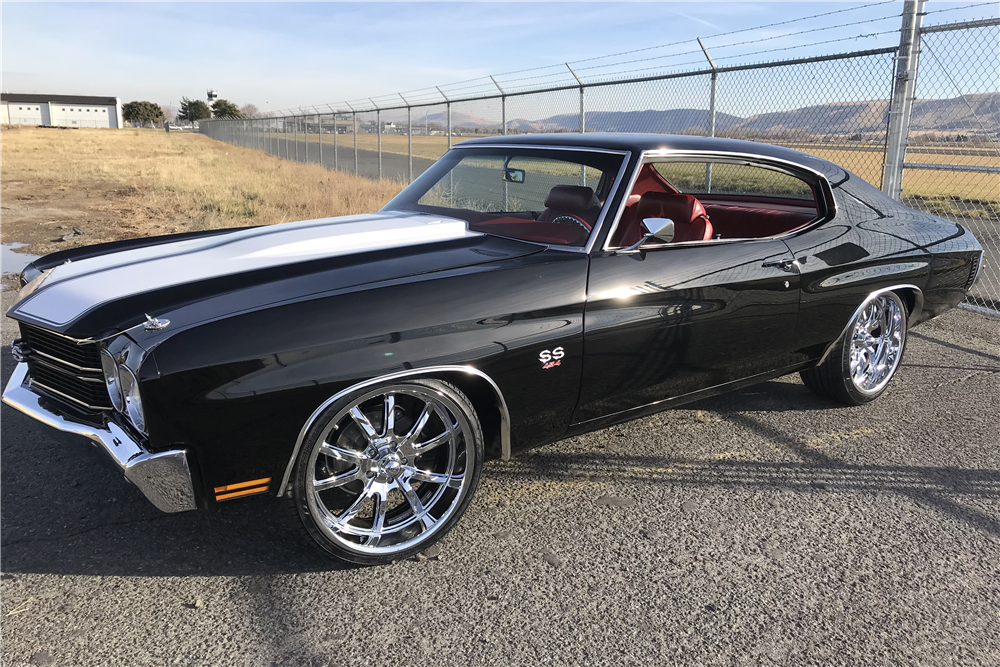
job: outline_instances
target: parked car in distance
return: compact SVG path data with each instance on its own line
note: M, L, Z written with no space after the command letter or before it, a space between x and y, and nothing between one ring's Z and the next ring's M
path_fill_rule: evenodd
M683 136L611 134L558 134L475 139L457 145L377 213L117 242L58 252L35 261L23 274L20 298L7 314L20 324L21 337L11 347L18 362L2 400L52 427L96 441L154 505L167 512L194 510L265 493L291 505L308 538L335 557L367 565L406 558L428 547L454 527L474 496L487 456L512 457L517 452L797 371L808 388L844 405L862 405L883 394L900 365L908 329L961 303L978 276L983 249L962 225L902 206L843 168L803 153L759 143Z

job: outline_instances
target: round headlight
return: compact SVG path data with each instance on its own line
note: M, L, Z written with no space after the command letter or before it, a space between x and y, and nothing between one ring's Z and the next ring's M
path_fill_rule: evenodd
M125 411L133 425L141 432L145 434L146 430L138 383L134 375L130 369L122 365L120 369L121 387L125 405Z
M101 351L101 364L105 382L112 404L117 411L122 411L124 406L118 367L112 356L106 351Z

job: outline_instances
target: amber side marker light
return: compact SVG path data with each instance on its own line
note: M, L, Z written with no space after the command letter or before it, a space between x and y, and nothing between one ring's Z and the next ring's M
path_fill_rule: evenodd
M225 500L267 492L271 478L260 479L222 486L214 488L217 501Z

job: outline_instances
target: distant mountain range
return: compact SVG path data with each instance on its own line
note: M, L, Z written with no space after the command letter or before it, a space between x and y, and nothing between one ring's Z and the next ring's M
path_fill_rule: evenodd
M884 131L887 121L888 101L870 101L831 103L757 115L746 118L719 112L716 116L716 131L730 135L795 133L826 134L870 133ZM1000 131L1000 93L984 93L946 99L914 100L911 121L911 131L962 131L995 133ZM670 110L618 111L595 111L586 113L587 131L605 132L700 133L708 126L708 111L695 109L674 109ZM512 119L507 126L515 131L532 132L574 131L579 125L579 114L561 114L538 120ZM481 129L496 128L501 124L453 110L452 123L455 128ZM446 113L436 113L425 116L413 116L414 126L427 122L443 127L447 121Z

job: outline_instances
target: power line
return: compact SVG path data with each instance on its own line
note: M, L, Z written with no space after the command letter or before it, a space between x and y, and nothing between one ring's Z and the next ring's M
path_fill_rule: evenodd
M895 0L875 2L777 22L709 35L702 39L711 39L781 26L803 21L830 16L872 7L894 4ZM729 48L811 33L881 21L900 16L894 15L810 29L713 46L713 49ZM574 65L691 43L695 40L688 39L674 42L572 61ZM604 69L622 65L672 58L699 53L700 49L677 53L576 68L580 70ZM478 77L442 85L449 93L494 87L486 77ZM760 51L721 58L726 59L779 51L846 40L866 38L898 31L893 30L823 41L812 44ZM563 64L553 64L505 72L493 76L500 78L523 73L563 67ZM516 79L506 81L513 86L531 80L550 78L562 74L562 71ZM426 88L402 92L411 96L437 95L436 90ZM660 67L649 67L604 74L600 76L659 69ZM664 63L661 67L679 67L700 62L701 60L674 64ZM986 2L961 7L937 10L939 12L993 4ZM379 97L395 97L394 93Z
M924 12L924 15L954 11L963 9L983 7L988 6L997 7L997 2L982 2L984 3L979 3L956 7L952 7Z
M702 39L709 39L780 26L792 23L866 8L888 4L892 4L896 0L887 0L887 1L872 3L794 19L748 28L709 35ZM574 64L642 52L687 43L693 41L689 39L666 44L638 49L573 61Z
M821 31L828 31L838 28L847 27L880 21L898 17L898 14L878 18L831 26L827 26L755 39L732 43L712 46L712 50L716 50L758 43ZM592 65L587 67L577 68L578 71L603 68L636 63L698 53L702 53L700 49L696 49L675 54L611 63L604 65ZM792 48L800 48L801 45Z

